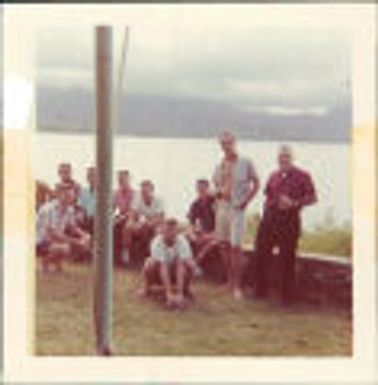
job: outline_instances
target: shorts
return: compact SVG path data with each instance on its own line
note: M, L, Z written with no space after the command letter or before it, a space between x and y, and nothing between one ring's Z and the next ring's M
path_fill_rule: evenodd
M37 257L39 256L43 257L47 255L49 253L50 243L47 241L42 241L36 245L36 253Z
M146 259L144 267L144 271L149 280L151 284L159 285L162 284L160 273L160 262L150 257ZM170 277L173 283L176 284L176 268L177 266L176 261L172 261L172 262L168 264ZM184 261L186 270L186 279L191 279L193 276L193 270L190 264Z
M218 201L216 206L215 225L215 231L217 238L221 241L226 241L230 242L231 246L240 246L241 244L244 231L244 210L234 208L230 202L222 201Z

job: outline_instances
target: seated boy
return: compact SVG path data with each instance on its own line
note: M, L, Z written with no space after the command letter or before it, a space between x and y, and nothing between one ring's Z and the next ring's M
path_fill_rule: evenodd
M123 229L123 237L125 249L129 252L129 251L133 245L139 246L137 249L137 257L148 255L149 247L151 241L160 228L164 218L164 208L161 199L155 195L153 183L149 180L145 180L141 182L141 190L134 197L131 204L131 208L129 217Z
M134 195L134 191L131 184L129 170L123 169L118 171L118 189L115 191L113 200L114 216L114 255L116 263L124 266L128 264L130 259L127 241L123 238L123 232L126 224L129 219L131 205Z
M144 283L145 285L143 293L146 296L150 294L152 286L162 284L164 289L166 305L170 307L176 306L180 307L184 306L185 297L192 297L190 286L195 270L195 263L192 257L191 248L185 236L179 233L178 224L175 219L169 219L165 221L162 229L162 233L157 235L153 240L151 246L151 255L145 262L143 269Z
M190 223L190 227L187 233L188 238L192 243L195 253L197 262L200 264L210 251L213 251L215 247L218 243L214 235L215 219L214 203L215 199L209 190L209 181L205 179L199 179L196 183L196 188L197 196L191 205L188 214L188 218Z

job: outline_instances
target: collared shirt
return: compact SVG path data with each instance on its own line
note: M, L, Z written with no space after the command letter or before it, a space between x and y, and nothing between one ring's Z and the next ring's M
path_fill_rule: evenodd
M76 225L74 208L71 206L66 207L64 211L61 212L58 202L54 200L44 204L39 210L37 214L36 232L38 244L44 241L50 241L49 236L50 229L54 231L63 236L68 226L74 226Z
M284 172L279 170L272 173L269 179L264 192L266 196L265 204L265 208L277 208L280 196L285 195L294 200L300 200L308 196L312 197L316 200L316 191L311 177L309 173L296 167L292 167L289 171Z
M82 188L78 199L78 204L85 212L87 216L92 218L95 216L96 204L96 198L95 191L88 187L86 188Z
M215 222L214 201L216 200L210 195L204 199L198 198L191 204L188 215L188 219L192 225L197 225L198 221L202 231L207 232L211 232L214 230Z
M124 214L123 215L128 213L131 207L132 202L134 195L134 191L131 189L126 190L122 189L119 189L115 192L114 197L114 205L120 214Z
M253 180L258 178L253 162L249 159L244 157L237 157L237 159L233 162L223 160L216 168L213 178L214 183L217 189L222 192L230 190L230 195L229 199L233 207L235 207L243 203L247 198L250 192L250 186ZM227 193L226 195L226 201L227 199Z
M167 245L164 240L163 235L159 234L153 240L151 244L151 258L157 261L170 263L176 259L187 260L192 258L192 254L190 246L187 240L184 235L178 234L174 243L170 246Z
M132 210L133 210L146 219L150 219L156 215L164 213L164 209L162 200L158 197L154 195L150 204L147 204L140 193L137 194L136 194L132 202L131 206Z

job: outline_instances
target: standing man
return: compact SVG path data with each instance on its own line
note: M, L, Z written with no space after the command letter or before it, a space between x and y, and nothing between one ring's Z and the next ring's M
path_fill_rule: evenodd
M195 200L191 204L187 215L190 225L186 231L186 235L193 249L196 261L200 266L204 261L218 246L218 241L214 233L215 227L215 199L214 194L210 190L210 182L206 179L199 179L196 183L196 189L197 195Z
M256 239L256 297L261 298L267 296L267 277L269 258L274 247L278 246L282 263L281 274L281 298L284 305L290 303L293 298L293 292L295 281L295 257L300 231L300 214L303 207L313 204L317 201L316 192L310 174L294 165L291 148L285 145L280 148L278 156L278 170L271 174L265 189L266 198L262 220L259 226Z
M228 278L228 282L232 290L235 299L242 299L241 282L241 243L244 230L244 216L245 210L250 202L257 193L259 186L259 180L252 161L244 157L238 155L236 147L236 141L234 135L229 132L222 132L219 136L219 142L223 152L224 156L220 164L216 168L213 179L216 189L217 202L216 203L216 219L215 230L219 239L223 244L222 250L223 260L226 264L226 269Z

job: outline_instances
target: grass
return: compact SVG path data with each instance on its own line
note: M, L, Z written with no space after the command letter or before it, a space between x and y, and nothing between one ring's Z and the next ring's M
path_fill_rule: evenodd
M162 304L149 300L140 300L135 293L140 286L140 275L134 271L116 271L114 286L114 338L117 355L240 355L263 356L330 356L351 355L352 349L351 334L352 324L350 315L344 311L298 305L290 310L279 308L275 303L246 300L236 303L223 288L207 282L199 281L194 284L197 300L193 306L182 312L176 312L165 310ZM93 355L94 349L91 304L92 292L90 267L82 265L66 265L64 274L37 274L36 355Z

